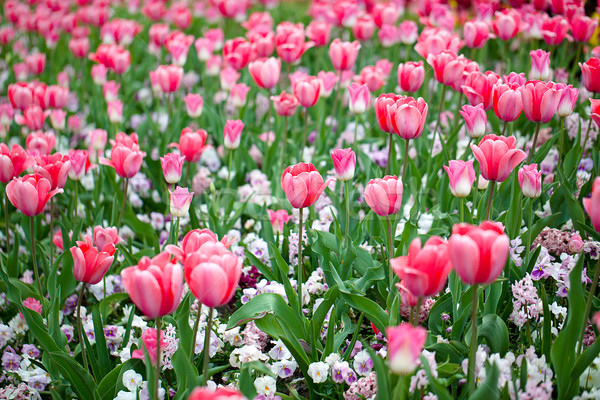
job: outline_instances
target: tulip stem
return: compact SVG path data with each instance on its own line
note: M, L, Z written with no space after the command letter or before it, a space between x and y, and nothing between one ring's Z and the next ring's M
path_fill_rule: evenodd
M82 285L79 291L76 311L77 315L77 321L78 333L82 356L84 369L87 371L88 369L88 364L85 347L85 343L83 339L83 328L81 318L81 305L84 294L85 286L86 288L86 283L82 281L81 285Z
M346 237L348 241L349 244L350 242L349 224L350 222L350 192L349 181L344 181L345 191L346 214L346 224L345 229Z
M527 159L526 164L529 164L532 159L534 153L536 148L538 137L541 123L537 123L532 146Z
M477 326L478 296L478 284L474 284L472 287L472 304L471 321L472 319L471 337L469 353L468 368L468 381L467 379L469 394L473 393L475 389L475 362L477 347Z
M528 234L527 249L529 256L527 265L529 264L531 253L532 240L533 240L532 236L533 214L533 203L534 199L532 197L529 202L529 217Z
M227 177L226 192L226 196L229 196L230 183L231 179L231 174L232 156L233 150L230 149L229 151L228 160L228 170Z
M405 138L404 160L403 158L402 180L403 184L405 181L406 172L407 168L407 163L409 155L409 140Z
M44 296L42 290L41 282L39 274L36 255L35 244L35 217L30 217L30 239L31 243L32 259L34 271L40 297L40 301Z
M122 218L124 214L126 206L129 180L128 178L124 178L124 183L123 198L122 207L119 216L117 226L120 229L121 225Z
M388 262L389 284L389 292L392 293L393 289L393 270L391 266L391 260L393 257L393 245L392 228L389 216L386 217L386 218L388 238Z
M391 132L389 135L388 154L387 162L386 167L386 175L389 175L390 170L391 166L392 151L393 143L393 135Z
M201 304L199 300L198 303L198 309L196 318L194 324L192 334L191 350L190 355L190 362L193 362L195 351L197 335L199 324L202 306L202 302Z
M464 222L464 197L460 197L460 222Z
M598 260L595 271L592 283L588 297L586 305L586 310L584 314L584 320L579 339L576 355L577 357L581 352L583 339L589 315L591 310L592 302L598 283L600 276L600 260Z
M460 92L457 105L457 108L455 112L454 118L454 122L453 131L451 132L456 132L458 127L459 121L459 112L461 108L461 104L463 100L463 96L464 96L463 92Z
M420 321L420 314L422 303L423 298L422 297L418 297L417 303L415 307L414 316L414 318L412 322L413 326L418 326Z
M560 144L559 157L559 161L562 161L564 156L563 154L565 150L564 125L564 117L560 117Z
M298 295L299 311L299 315L301 318L303 314L302 311L302 289L303 261L302 254L303 242L302 238L303 232L303 208L299 208L299 226L298 249L298 268L297 279Z
M155 368L156 382L154 390L154 399L159 400L160 375L161 359L161 317L157 317L155 325L156 333L156 363Z
M577 70L578 64L579 66L578 61L581 55L582 50L583 46L583 42L578 42L577 50L575 58L569 76L569 81L571 81L575 74Z
M207 322L205 327L204 338L204 345L203 349L204 355L203 368L204 386L207 386L208 376L209 357L210 358L209 352L212 322L213 318L213 312L214 308L210 306L208 313ZM201 307L201 305L198 306Z
M429 154L426 173L427 178L425 179L429 180L429 175L431 171L432 162L433 156L433 151L435 144L436 135L437 135L441 120L441 115L443 107L446 89L446 85L442 85L441 95L437 118L434 130ZM447 150L446 148L440 132L440 140L442 145L442 149L445 156L449 159L446 155Z
M508 123L507 121L504 121L502 131L501 136L505 136L505 134Z
M357 134L359 122L359 115L357 115L355 120L354 131L354 142L353 140L354 150L355 152L358 156L358 151Z
M304 157L304 149L306 145L308 133L308 109L309 108L305 107L304 120L304 131L303 138L302 147L300 151L300 160L298 161L302 161Z
M9 204L8 206L9 201L8 196L6 192L6 190L4 190L4 204L5 224L6 240L6 244L7 254L10 248L9 237Z
M283 142L281 148L281 166L280 171L283 172L284 168L285 153L287 141L288 132L287 129L288 121L288 117L284 117L284 124L283 135L284 133Z
M53 265L54 255L53 234L54 236L54 198L51 198L50 201L50 254L50 267L54 266Z
M489 194L487 204L485 218L485 220L489 220L490 218L492 207L492 203L494 190L496 185L496 181L491 181L490 186Z

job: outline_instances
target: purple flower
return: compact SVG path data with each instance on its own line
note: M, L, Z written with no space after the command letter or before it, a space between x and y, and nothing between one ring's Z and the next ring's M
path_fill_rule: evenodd
M14 371L18 370L20 366L21 358L10 346L5 348L1 361L4 370L9 371Z
M31 344L24 344L22 348L22 354L27 356L31 358L37 358L40 354L40 352L35 345Z
M338 361L333 364L332 369L332 378L335 383L340 383L344 382L348 374L348 370L350 370L349 365L347 361Z
M346 379L345 377L345 382L349 385L350 385L358 380L356 373L351 369L348 369L347 372Z
M112 325L109 325L104 327L104 333L106 338L116 338L117 334L117 327Z

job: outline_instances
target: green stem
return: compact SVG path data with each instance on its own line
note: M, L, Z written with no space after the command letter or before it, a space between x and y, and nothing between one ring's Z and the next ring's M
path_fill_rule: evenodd
M156 332L156 363L155 368L156 382L154 390L154 399L159 400L159 396L158 396L160 384L160 377L161 355L161 338L160 340L161 332L161 316L156 319L156 326L155 324Z
M74 201L73 218L73 222L74 224L76 220L77 222L77 218L78 198L78 181L74 181L74 187L75 185L74 192Z
M302 238L303 232L303 208L299 208L299 227L298 250L298 264L297 281L298 279L297 285L298 289L299 315L301 318L303 314L302 311L302 304L303 300L302 291L303 269L303 259L302 254L303 242Z
M358 151L357 134L359 122L359 116L357 115L355 120L354 133L354 139L353 144L354 146L354 150L357 156L358 156Z
M198 303L198 309L196 318L194 324L192 334L191 350L190 355L190 362L193 362L194 355L195 353L196 341L199 324L201 314L202 304L199 300Z
M229 151L228 170L227 180L226 189L226 196L229 196L230 183L231 179L231 174L232 156L233 150L230 149Z
M578 42L576 54L569 76L569 82L573 79L578 67L578 61L580 58L583 46L583 42Z
M414 318L412 322L413 326L418 326L420 321L420 314L423 298L421 297L419 297L417 301L417 305L416 305L414 314Z
M407 162L409 155L408 156L409 150L409 140L407 139L405 139L405 146L403 163L402 174L402 181L404 184L405 180L406 173L407 167Z
M43 299L44 295L42 290L41 281L39 274L36 255L35 242L35 217L30 217L30 238L32 255L32 259L34 271L40 297L40 300Z
M82 281L82 285L78 295L77 308L76 310L77 314L77 321L78 333L81 350L84 368L87 372L88 368L88 365L85 347L85 343L83 339L83 328L81 318L81 305L84 294L85 286L86 288L86 283Z
M460 197L460 222L465 222L464 219L464 198L462 197Z
M303 136L302 147L300 151L300 160L298 161L302 161L304 157L304 149L306 145L308 133L308 109L309 108L305 107L304 120L304 132Z
M453 131L451 132L456 132L458 127L459 121L459 112L461 108L461 104L463 99L464 93L462 92L460 92L457 105L457 108L455 112L454 118L454 122Z
M346 214L346 225L345 229L346 237L349 244L350 242L350 234L349 230L350 216L350 192L349 181L344 181L345 191Z
M533 141L532 147L527 158L526 164L528 164L530 163L536 148L538 137L541 123L537 123Z
M479 301L478 292L478 285L474 284L472 287L472 307L471 316L472 324L470 346L469 352L468 369L468 380L467 378L469 394L472 394L475 390L475 362L477 347L477 321L478 299Z
M441 120L441 114L443 107L445 95L446 87L445 85L442 85L442 89L440 101L437 118L435 126L433 133L433 136L430 149L427 165L426 176L429 181L431 170L432 162L433 156L432 156L435 143L436 135L437 135ZM440 132L440 138L444 154L447 150L446 148Z
M391 166L392 151L393 143L393 135L391 132L389 135L388 154L386 169L386 175L389 175Z
M288 131L287 132L288 121L288 117L284 117L284 127L283 132L284 136L281 149L281 164L280 173L283 173L284 167L285 157L285 153L287 141Z
M583 146L581 151L585 151L586 145L587 147L587 143L589 136L590 132L592 123L592 118L590 117L587 128ZM591 97L594 98L594 96Z
M490 219L490 215L492 208L492 201L494 190L496 185L496 181L491 181L490 183L490 187L485 216L485 220L489 220Z
M391 221L388 215L386 219L388 238L388 261L389 283L389 292L392 293L393 291L393 275L394 273L391 264L391 260L393 257L393 241Z
M5 221L5 225L6 245L7 253L10 248L9 237L9 230L10 232L9 225L9 200L5 190L4 191L4 207Z
M118 220L117 227L120 228L122 219L123 216L125 211L127 200L127 196L129 179L125 177L124 182L123 199L122 203L122 207L119 216Z
M559 162L563 160L565 149L565 136L564 121L564 117L560 117L560 145L559 158Z
M203 368L204 386L207 386L208 376L209 357L210 358L209 352L211 332L213 317L213 312L214 308L210 307L208 312L207 323L205 327L204 340L204 346L203 350L204 354Z
M586 309L584 315L583 325L581 329L576 355L577 357L581 352L582 348L582 344L585 331L592 305L592 300L593 300L600 276L600 258L597 264L592 283L592 285L590 288L586 305Z

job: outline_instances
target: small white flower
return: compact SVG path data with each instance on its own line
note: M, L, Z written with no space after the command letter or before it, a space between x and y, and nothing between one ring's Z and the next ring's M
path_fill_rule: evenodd
M133 370L128 370L123 373L123 378L122 376L124 386L130 391L133 392L140 388L143 379L142 375L138 374Z
M259 394L266 395L264 396L271 397L276 391L276 380L269 376L263 376L265 377L260 377L255 380L254 383L255 388Z
M131 392L127 392L120 390L117 395L114 399L115 400L136 400L136 393Z
M331 353L330 355L325 358L325 362L331 366L337 362L342 360L338 353Z
M316 362L309 365L308 372L309 376L311 377L314 383L321 383L326 381L328 376L329 366L326 362Z

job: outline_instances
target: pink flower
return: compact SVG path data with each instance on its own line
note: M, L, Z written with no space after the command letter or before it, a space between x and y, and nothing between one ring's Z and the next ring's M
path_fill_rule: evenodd
M455 196L461 198L467 197L470 193L473 183L475 180L475 173L472 160L467 161L459 160L449 160L449 166L443 166L448 175L451 192Z
M515 37L518 33L520 28L521 20L521 15L517 10L513 9L506 9L501 12L495 12L495 18L492 22L492 27L496 36L502 40L509 40Z
M21 125L25 125L31 130L39 130L43 128L45 119L47 115L40 106L36 104L32 104L27 107L24 111L22 115L17 114L14 119L17 124Z
M0 127L6 127L10 125L13 119L14 111L13 106L9 103L0 103Z
M582 80L585 87L588 91L596 93L600 93L600 59L596 57L592 57L584 63L578 63L581 69L582 75ZM10 96L10 87L9 89L9 98ZM14 103L12 105L16 107Z
M426 329L420 326L414 327L409 323L404 322L395 327L390 327L386 328L386 335L388 342L387 357L388 355L388 365L391 372L401 375L409 375L416 369L419 364L419 358L423 349L427 337L427 333Z
M566 85L562 83L557 83L556 88L561 92L561 96L556 113L559 117L563 118L571 115L577 102L579 91L577 88L573 88L572 85Z
M294 115L299 104L298 99L292 94L287 93L284 91L278 96L271 96L270 98L273 103L275 110L278 115L288 117Z
M32 297L30 297L25 299L22 303L24 307L29 309L39 314L41 314L43 309L42 306L41 302L36 299Z
M383 94L378 97L375 102L375 111L378 122L382 130L389 133L394 133L407 140L418 138L422 133L427 116L428 106L422 98L415 99L407 96L399 96L392 94Z
M484 135L485 133L487 122L487 116L484 109L483 104L479 104L475 106L467 105L463 105L459 113L463 116L468 134L473 138L478 138ZM519 98L520 101L520 95Z
M206 228L204 229L195 229L188 232L183 239L181 246L167 245L164 249L181 261L185 261L187 256L199 250L205 243L210 242L215 243L219 241L215 233ZM228 237L224 236L221 241L227 249L231 244Z
M297 208L301 208L310 207L320 196L331 180L324 182L322 177L312 163L300 163L287 167L284 171L281 180L281 185L292 207Z
M170 184L175 184L181 179L183 164L185 157L181 157L179 154L173 153L169 153L162 157L160 159L164 177L166 182Z
M183 285L183 273L181 268L167 252L163 252L151 259L145 256L141 259L137 265L128 267L122 270L121 274L123 286L133 302L147 317L152 319L173 313L177 308L180 302Z
M130 178L136 175L139 171L141 167L145 153L141 151L137 143L137 135L133 134L129 136L122 134L123 141L116 141L111 151L110 160L103 157L100 158L100 164L113 167L118 175L124 178Z
M243 83L239 83L232 86L230 90L230 101L234 108L242 108L246 103L248 91L249 92L251 88Z
M35 173L40 175L48 180L51 184L51 190L64 187L70 168L69 156L62 156L59 152L52 155L36 157L36 164L34 164L33 169Z
M590 18L584 14L576 13L570 20L570 26L572 35L575 40L582 43L588 42L591 38L598 25L598 20Z
M224 127L224 146L228 149L232 150L238 148L240 143L242 131L244 127L244 123L240 120L227 120Z
M524 165L518 172L518 179L520 187L524 196L531 198L538 198L541 194L541 173L538 169L536 164L532 164L528 165Z
M365 66L361 71L359 75L354 78L357 83L362 84L366 84L369 89L371 93L377 92L384 85L386 81L384 72L379 68L375 66Z
M189 192L188 188L183 188L178 186L173 192L169 188L170 198L170 212L172 216L180 218L188 216L190 206L193 198L193 192Z
M371 15L373 16L375 24L380 28L384 25L391 25L395 24L398 18L400 13L397 7L394 3L378 3L373 6L371 11Z
M256 84L261 88L271 89L276 86L279 80L281 68L281 60L274 57L266 59L259 59L250 63L248 66L249 71Z
M341 71L351 69L354 65L361 46L358 41L348 42L342 42L338 37L330 44L329 51L329 55L333 66L336 71Z
M295 82L292 89L294 94L302 106L307 108L316 105L319 98L320 88L320 83L319 79L313 76L308 76L300 79Z
M106 77L108 69L102 64L96 64L91 67L91 75L95 85L103 85L106 81Z
M398 37L401 43L406 44L414 44L417 40L419 32L418 31L418 27L415 21L409 20L407 19L400 23L397 30Z
M465 83L462 87L463 92L471 105L483 104L484 109L488 110L492 108L492 95L495 84L499 81L500 77L496 74L490 71L483 73L476 71L468 74Z
M331 156L333 161L337 179L342 181L346 181L351 180L354 176L356 161L356 155L352 149L348 148L346 149L336 149L331 152Z
M162 65L157 68L155 77L163 93L171 93L176 92L180 88L183 77L184 72L182 67L178 65Z
M123 103L119 100L114 100L116 101L111 101L107 103L107 111L108 117L110 122L114 124L123 122Z
M203 109L204 101L201 95L199 94L188 93L184 99L186 105L186 109L187 113L190 118L199 118L202 113Z
M267 211L269 216L270 222L272 226L274 233L283 233L284 224L288 222L291 218L291 215L287 211L283 209L275 211L268 209Z
M559 15L553 17L546 20L542 23L542 34L545 41L547 45L552 46L556 46L560 44L567 36L569 29L569 24L567 19Z
M485 21L479 20L466 21L463 28L463 34L465 45L470 48L476 48L474 49L482 48L486 43L489 38L490 33L488 25Z
M290 63L294 63L299 60L304 52L313 46L314 42L305 42L305 36L302 24L293 25L295 24L286 21L279 24L276 29L275 40L277 53L283 62Z
M442 84L451 86L461 79L465 68L465 65L456 53L449 51L443 51L436 55L430 55L426 58L428 63L433 69L436 80Z
M312 20L306 28L306 36L313 42L314 46L320 47L325 46L329 43L330 38L331 24L326 21L316 20Z
M122 238L118 236L118 231L116 227L109 227L105 228L101 226L95 226L93 230L93 236L94 242L99 249L103 249L104 247L111 244L115 246L121 242Z
M49 155L54 147L56 142L56 139L54 135L51 131L45 132L40 131L36 131L31 133L27 136L26 143L27 150L31 156L38 156Z
M250 43L241 37L238 37L234 39L227 40L223 48L223 57L226 63L230 66L239 71L247 66L250 59L250 55L251 47Z
M205 62L209 60L213 54L214 48L214 42L208 38L198 37L194 43L196 50L197 57L200 61Z
M65 119L67 114L65 110L55 109L57 110L52 110L50 113L50 121L53 128L54 129L59 131L64 129L65 127Z
M461 46L461 41L459 36L444 29L440 28L425 28L419 37L416 45L415 46L415 51L424 58L427 59L430 54L434 56L443 51L458 52Z
M402 203L403 182L395 176L390 176L388 175L381 179L379 178L371 179L365 188L364 195L365 200L371 209L379 216L387 216L395 214L399 211Z
M132 358L137 359L145 360L145 351L146 351L150 359L152 365L156 365L157 361L157 332L155 328L148 328L143 331L141 338L143 343L142 349L134 350L131 354ZM164 339L164 331L160 330L160 341L161 355L162 353L162 349L166 347L167 343Z
M74 261L74 276L78 281L93 284L100 282L112 264L114 259L115 247L114 243L108 243L101 247L97 247L93 245L91 237L86 235L83 241L76 241L77 245L70 248L71 253Z
M27 153L19 144L13 144L12 148L9 149L7 145L3 143L0 143L0 182L4 183L8 183L14 178L19 176L23 172L32 166L35 162L34 158Z
M47 202L55 195L63 191L59 188L52 190L50 181L39 174L31 174L20 178L16 178L9 182L6 187L6 194L10 202L20 211L27 216L32 217L42 213Z
M353 83L348 87L349 99L349 107L351 112L356 115L364 113L370 105L371 96L368 87L364 84Z
M225 388L219 388L214 391L208 388L202 387L197 387L190 395L187 400L247 400L239 391L231 389Z
M45 69L46 63L46 54L42 53L35 53L26 55L25 59L25 63L30 74L35 75L41 75Z
M449 253L455 271L462 281L470 285L477 284L489 284L495 281L502 271L507 261L509 250L509 238L504 232L504 228L501 223L485 221L479 227L463 223L454 225L448 244Z
M529 76L529 80L540 80L544 81L548 79L550 75L550 53L539 49L530 52L531 62L531 68Z
M425 297L437 295L442 290L446 283L449 274L452 268L452 264L448 252L448 245L446 241L438 236L431 236L422 248L420 238L414 239L409 246L408 255L391 259L390 264L396 275L401 279L408 290L413 296L420 297Z
M185 158L185 161L194 163L198 161L205 150L211 146L205 145L207 137L207 132L202 129L195 131L188 127L186 127L181 131L179 143L172 143L168 146L178 148L180 152Z
M508 177L514 168L526 158L526 154L521 150L516 148L516 139L514 136L504 137L491 134L483 137L479 145L471 144L471 148L480 166L482 176L487 180L502 182Z
M422 61L417 62L409 62L402 64L401 62L398 66L397 74L397 78L398 84L402 90L406 92L413 93L417 91L422 85L424 80L425 72L424 66Z
M334 88L338 81L338 76L335 72L329 71L328 72L322 71L318 71L317 77L320 82L320 92L319 96L323 98L329 97L333 91Z
M505 122L510 122L516 120L520 115L523 110L523 102L521 94L521 88L516 84L496 84L493 91L492 105L495 113L498 118Z
M217 307L225 305L231 300L237 288L241 274L242 264L242 260L237 257L225 247L222 243L216 242L207 242L200 247L197 251L187 256L184 263L185 278L191 291L198 300L207 307Z
M44 103L47 108L53 108L57 109L64 108L67 104L68 99L69 95L69 90L68 88L56 85L51 85L46 88L44 95Z
M583 199L583 205L587 213L590 217L593 226L596 231L600 232L600 177L596 177L593 183L591 197Z
M539 81L529 81L522 87L521 91L524 113L528 120L539 123L546 123L551 120L557 110L561 97L561 92L557 89L555 84L551 82L548 83Z
M358 17L352 29L353 34L358 40L363 41L369 40L373 35L375 31L376 27L373 18L369 14L365 14L364 16Z

